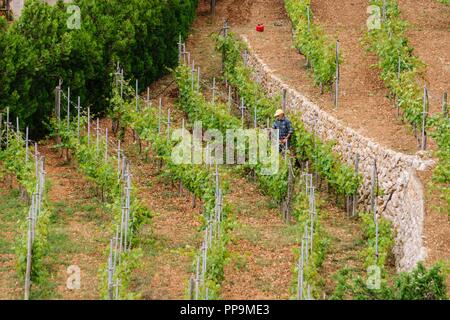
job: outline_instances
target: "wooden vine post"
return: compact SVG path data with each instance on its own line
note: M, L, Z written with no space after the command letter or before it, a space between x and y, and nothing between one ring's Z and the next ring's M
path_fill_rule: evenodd
M378 187L377 168L376 159L374 159L373 166L372 180L371 187L371 208L373 213L373 217L375 226L375 232L376 236L375 243L375 253L376 261L378 261L378 228L377 207L377 202L376 200L378 191Z
M56 88L55 89L55 115L57 119L58 123L58 128L60 127L61 121L61 99L62 83L62 79L59 79L59 82ZM57 144L61 144L61 136L58 134L56 137Z
M428 107L428 93L427 88L425 85L424 87L423 102L422 121L422 129L421 134L422 132L421 143L421 150L426 150L427 146L427 138L426 127L427 123Z
M90 107L88 107L87 116L87 143L89 147L90 144Z
M195 77L196 79L195 75L196 71L195 67L195 63L193 60L192 64L191 73L191 90L194 91L195 87Z
M286 111L287 97L287 92L286 88L283 88L282 91L282 109L284 113Z
M444 118L448 119L448 94L446 91L443 95L442 102L442 111Z
M36 226L41 211L45 186L44 157L39 157L37 150L37 143L35 143L35 165L36 169L35 173L36 177L36 183L35 190L31 196L31 205L28 212L27 252L26 259L26 266L24 284L24 300L29 300L32 282L33 246L36 233Z
M210 11L212 16L215 17L215 16L216 0L210 0Z
M171 111L169 107L167 117L167 141L169 144L170 140L170 136L171 120Z
M67 90L68 90L67 95L67 113L66 111L67 115L67 130L69 130L70 126L70 108L71 98L70 93L71 95L70 87L70 85Z
M213 77L212 93L212 104L215 105L215 101L216 87L216 79L217 78Z
M352 215L353 217L356 216L357 212L356 211L358 199L358 191L356 191L353 195L352 211ZM355 161L354 160L355 173L357 177L359 173L359 154L356 154Z
M182 38L180 33L179 35L179 40L177 44L178 46L178 61L179 65L181 63L182 53Z
M339 94L340 76L340 72L339 55L340 43L338 39L336 42L336 58L335 56L336 66L335 85L335 97L334 101L335 103L335 107L338 108L339 100Z
M233 102L232 97L232 88L230 84L228 87L228 105L227 103L228 108L228 112L231 112L231 107Z
M136 112L140 111L139 110L139 95L138 86L139 82L138 84L138 79L136 79L135 88L135 98Z
M57 118L59 125L61 118L61 91L62 81L63 80L59 79L59 83L57 87L56 85L55 92L55 114Z
M201 92L200 91L200 82L201 78L200 73L200 67L198 67L197 70L197 93Z
M118 160L118 172L121 182L121 195L120 199L121 207L121 214L120 223L116 227L116 232L114 237L110 239L110 248L107 265L107 297L111 300L120 300L120 293L119 289L122 283L120 271L117 273L117 267L121 262L121 257L122 253L130 252L132 241L132 228L129 223L132 223L131 216L131 193L132 189L130 164L124 155L122 158L122 169L120 166L120 160ZM118 153L120 156L120 144L118 147Z
M284 160L287 161L288 167L288 173L287 190L286 199L284 200L284 204L282 209L283 219L286 224L290 221L291 205L293 192L294 180L294 176L292 163L292 159L289 157ZM285 156L286 156L288 152L287 146L286 145Z
M9 119L10 115L9 111L9 107L7 107L6 122L6 146L8 149L9 143L9 128L10 124Z
M307 20L307 29L308 33L310 33L311 19L311 10L309 4L306 8ZM306 60L306 65L305 63L306 68L310 68L311 66L311 64L307 56L306 58L305 56ZM298 50L300 54L300 50L298 48Z
M397 75L397 79L399 83L399 85L401 85L400 80L401 82L401 57L399 52L398 57ZM400 105L398 99L398 97L396 97L396 101L397 117L400 117Z
M80 96L78 96L77 103L77 108L76 106L77 112L77 134L78 142L80 142L80 112L81 108L80 101Z
M229 28L227 19L224 20L223 28L222 30L225 38L229 37L228 36L228 32ZM223 46L222 51L222 72L224 72L226 57L226 51L225 46Z
M241 127L244 128L244 112L246 108L244 103L244 99L242 96L241 98L240 110L241 112Z

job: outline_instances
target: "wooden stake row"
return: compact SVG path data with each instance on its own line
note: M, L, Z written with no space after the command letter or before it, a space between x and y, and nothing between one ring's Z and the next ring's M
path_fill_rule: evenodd
M213 214L208 214L205 210L206 229L205 227L204 237L199 255L197 256L195 277L191 277L189 284L189 294L191 300L198 300L202 298L205 300L209 300L209 290L206 285L207 275L207 270L208 250L215 246L221 246L221 229L223 218L223 195L220 186L220 178L217 164L216 163L215 172L215 205Z
M35 151L37 156L35 160L36 166L36 181L35 192L31 196L31 205L29 209L28 216L27 250L26 265L24 295L24 300L29 300L31 287L32 283L32 266L34 242L36 235L36 228L38 221L40 215L42 211L44 194L45 190L45 175L44 164L45 160L43 156L38 156L36 146Z
M315 199L315 188L313 185L313 175L306 172L301 174L304 178L305 190L305 194L308 200L309 206L308 210L309 214L308 220L305 222L303 235L302 237L298 264L297 287L297 300L312 300L310 284L306 283L304 276L305 267L313 251L314 238L315 222L317 218Z

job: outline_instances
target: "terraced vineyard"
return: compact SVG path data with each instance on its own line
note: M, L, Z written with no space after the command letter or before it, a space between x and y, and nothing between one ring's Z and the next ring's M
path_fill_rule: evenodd
M0 19L0 169L0 299L179 300L377 300L448 299L450 244L450 204L448 90L450 7L443 1L421 0L421 13L414 12L409 1L257 0L129 2L74 1L83 14L82 29L71 29L66 21L69 4L49 5L35 0L28 2L17 22ZM287 148L279 148L279 131L273 129L274 113L281 108L294 129ZM425 46L424 32L433 36ZM433 24L425 18L437 14ZM254 29L264 22L263 33Z

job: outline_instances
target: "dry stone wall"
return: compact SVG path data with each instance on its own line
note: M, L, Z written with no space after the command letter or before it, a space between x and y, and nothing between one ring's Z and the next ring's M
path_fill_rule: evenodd
M290 87L277 77L252 49L247 37L243 36L243 40L249 46L248 66L253 68L254 72L253 76L265 89L271 95L280 94L284 88L287 92L286 111L300 111L299 115L302 119L306 129L310 131L314 130L323 141L335 141L334 151L338 153L343 161L349 164L353 163L357 153L359 157L359 172L364 176L364 182L359 191L359 210L370 210L370 194L373 165L373 159L376 159L377 165L379 186L384 191L382 196L378 197L378 213L385 217L392 222L396 232L394 251L397 271L409 271L420 261L425 259L426 251L423 245L424 195L421 183L416 176L416 170L424 170L433 165L435 161L422 159L419 155L406 155L382 146L352 129L347 127L340 121L321 109L298 91Z

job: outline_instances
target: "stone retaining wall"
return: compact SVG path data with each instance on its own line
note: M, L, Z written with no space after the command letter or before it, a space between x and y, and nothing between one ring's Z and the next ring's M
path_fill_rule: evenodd
M279 94L283 89L287 89L287 110L298 110L307 130L311 131L315 125L315 131L322 140L327 141L332 140L336 142L334 149L346 163L353 163L357 153L359 157L359 170L365 180L359 191L359 207L366 210L370 210L370 193L373 159L376 159L377 163L379 186L384 191L384 195L378 198L378 212L392 222L397 234L395 240L394 253L396 260L397 271L409 271L420 261L425 259L426 251L423 245L424 195L421 183L416 177L415 170L425 170L435 163L431 160L423 160L417 155L406 155L382 146L352 129L347 127L334 117L322 110L299 92L285 84L253 51L247 37L242 37L249 48L248 65L253 68L255 80L259 81L269 94Z

